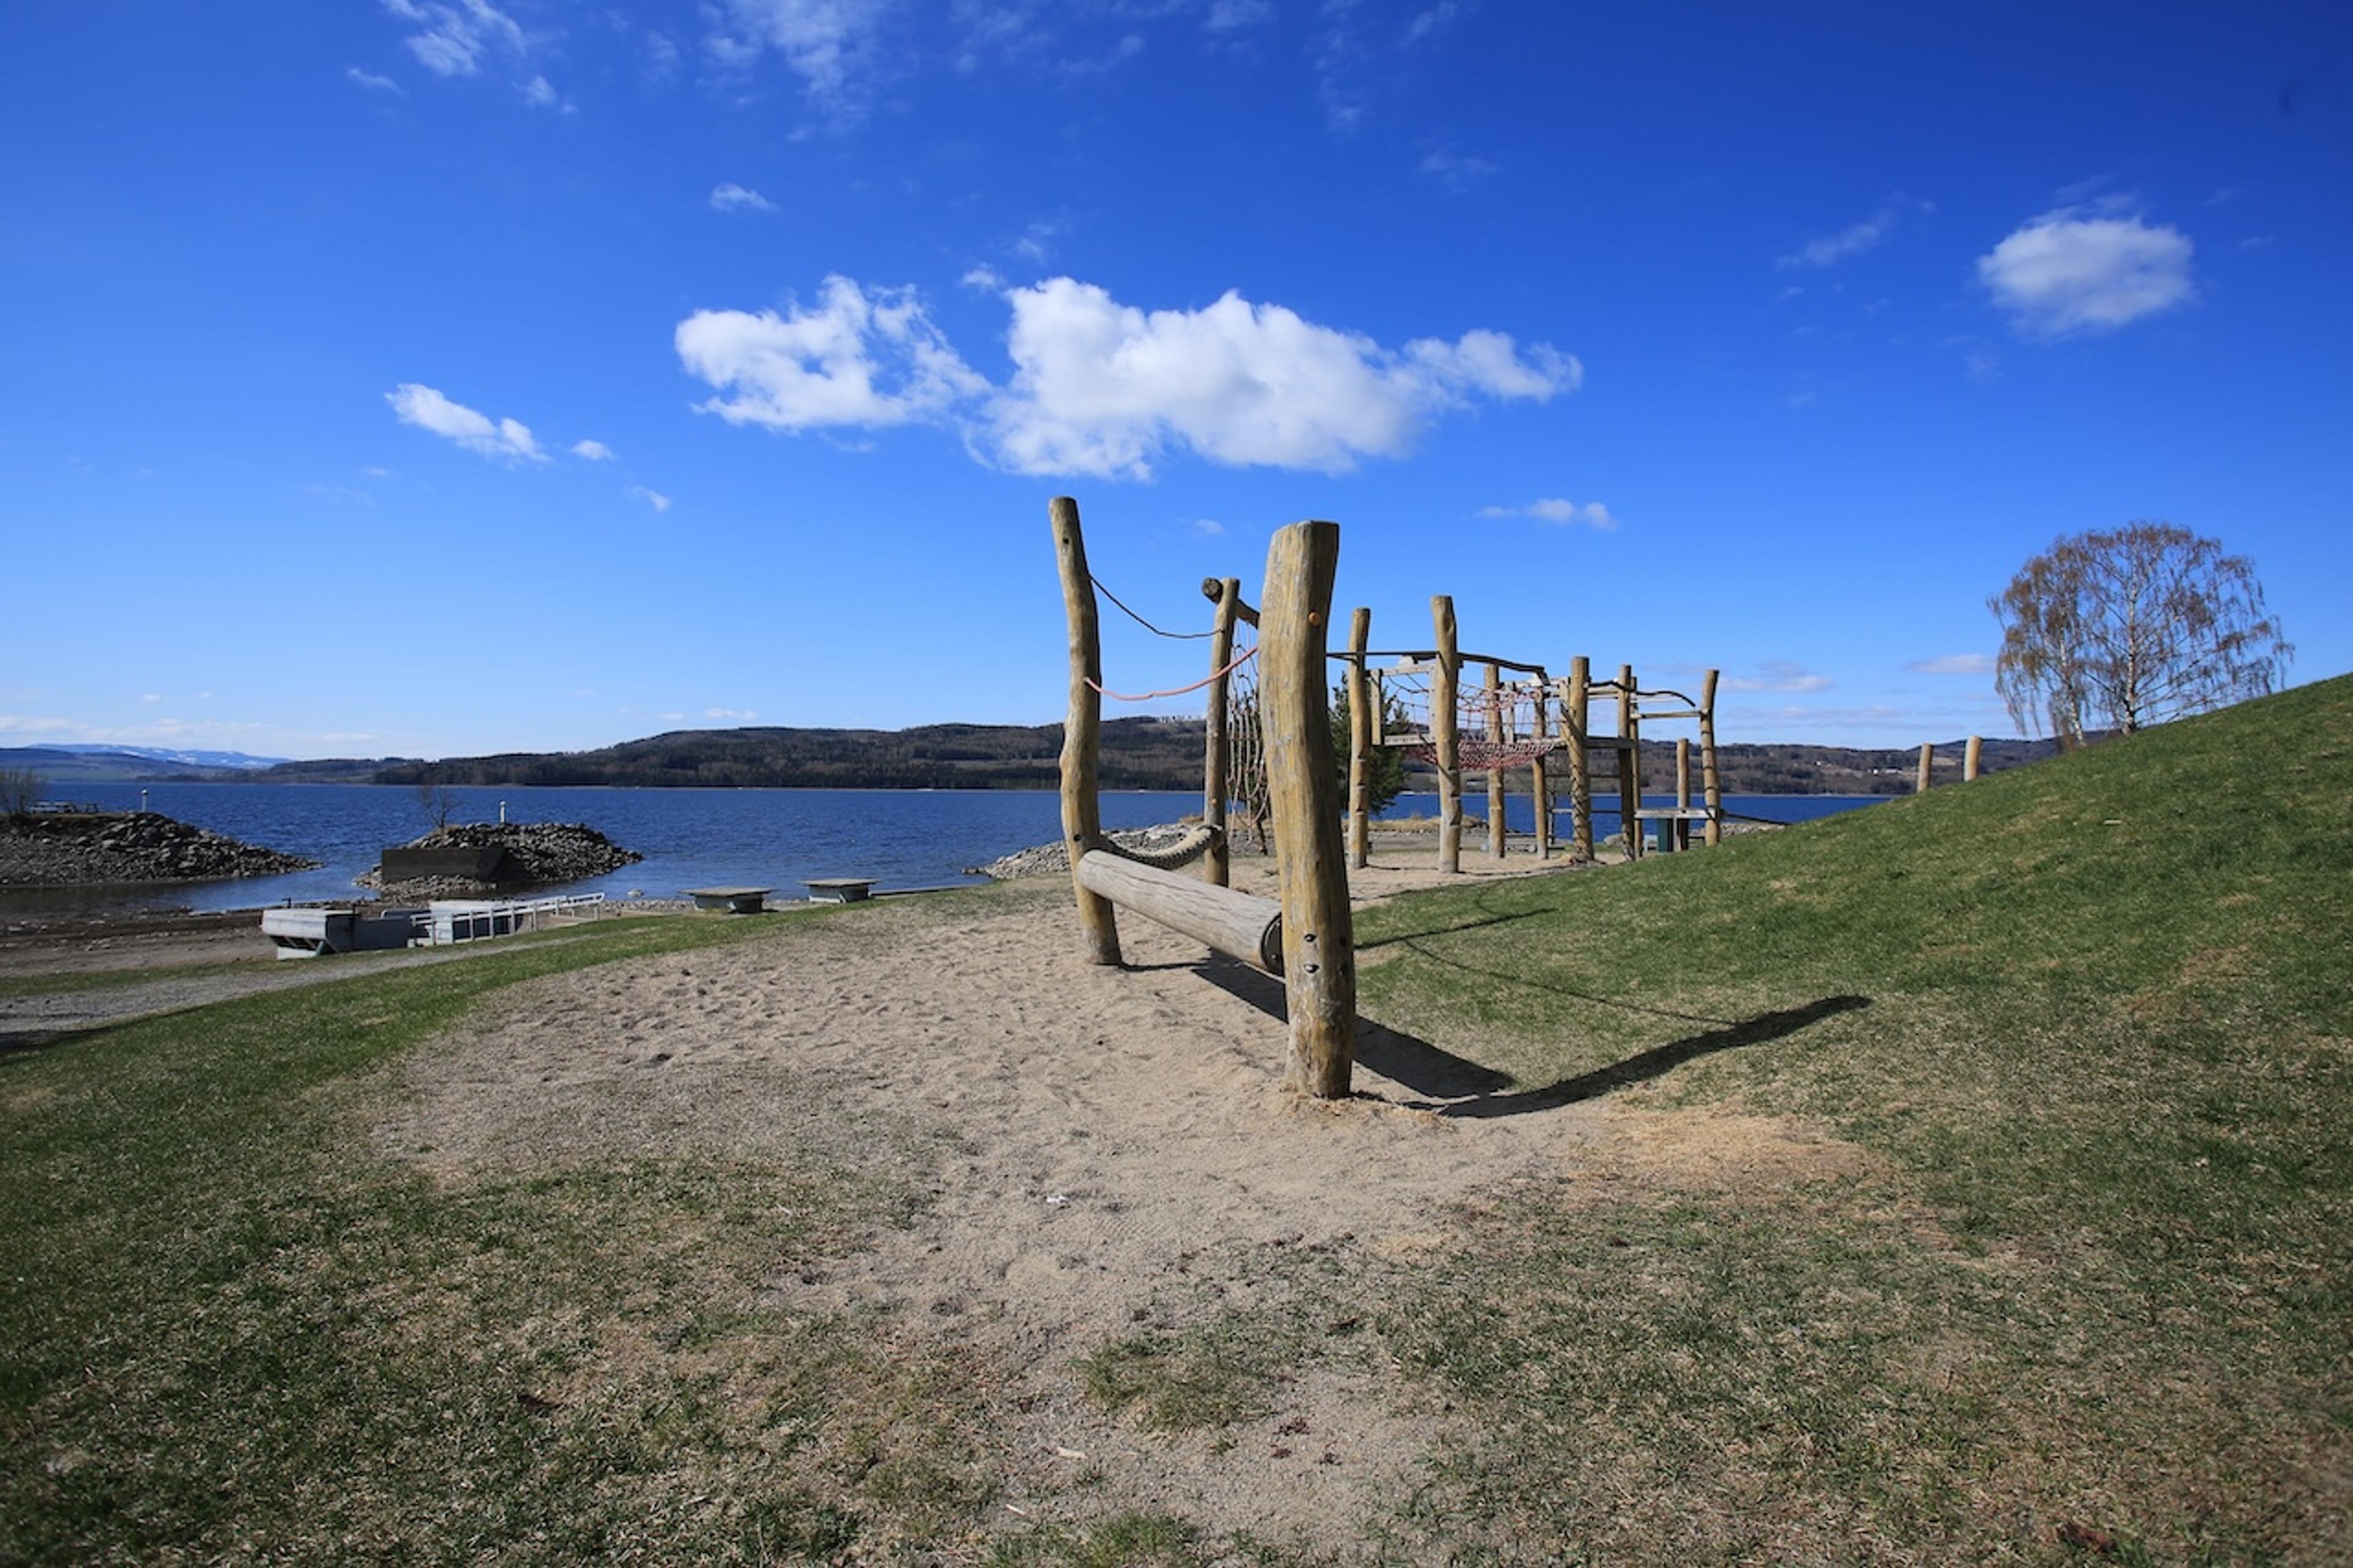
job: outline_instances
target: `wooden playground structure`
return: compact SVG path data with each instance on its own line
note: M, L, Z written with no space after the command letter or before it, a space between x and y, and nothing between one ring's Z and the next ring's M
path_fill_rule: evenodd
M1208 690L1202 827L1177 849L1146 857L1120 850L1102 832L1097 797L1102 699L1102 675L1097 583L1089 571L1076 500L1061 496L1049 506L1069 626L1069 710L1060 761L1062 825L1086 954L1096 964L1122 963L1116 911L1126 908L1283 980L1290 1029L1285 1087L1319 1098L1345 1097L1353 1071L1356 978L1347 870L1369 864L1371 757L1378 748L1403 748L1431 765L1440 783L1439 867L1461 872L1463 772L1486 773L1488 854L1506 857L1509 775L1525 769L1535 808L1534 856L1552 859L1554 799L1565 781L1572 823L1568 859L1593 859L1595 787L1612 786L1629 858L1641 856L1644 824L1655 826L1660 848L1688 847L1694 821L1709 845L1720 842L1724 816L1715 730L1715 669L1705 670L1697 699L1672 689L1641 689L1630 665L1599 683L1581 655L1556 679L1542 665L1461 650L1452 597L1432 597L1434 648L1372 650L1369 609L1355 610L1345 651L1327 647L1340 532L1331 521L1294 522L1272 538L1260 606L1243 601L1239 578L1208 579L1200 586L1213 605L1208 679L1187 689ZM1281 897L1272 900L1230 888L1227 816L1237 792L1276 858ZM1642 797L1641 736L1645 722L1695 722L1702 794L1694 805L1692 738L1677 738L1673 806L1648 806ZM1327 668L1344 665L1351 731L1345 832L1328 715ZM1613 731L1592 732L1593 704L1615 698ZM1255 644L1236 654L1241 627L1256 631ZM1178 874L1198 859L1200 875Z

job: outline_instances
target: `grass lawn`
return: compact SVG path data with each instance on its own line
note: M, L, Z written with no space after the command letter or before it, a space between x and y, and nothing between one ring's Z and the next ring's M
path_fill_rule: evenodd
M1272 1381L1324 1364L1382 1384L1398 1407L1447 1408L1468 1443L1432 1454L1361 1546L1368 1561L1700 1563L2353 1561L2353 680L2338 679L1929 795L1630 868L1411 895L1359 913L1365 1015L1505 1081L1463 1112L1525 1116L1599 1101L1613 1132L1561 1177L1481 1194L1424 1252L1327 1248L1227 1260L1254 1306L1178 1313L1076 1355L1068 1376L1145 1443L1209 1438L1266 1411ZM1087 1530L1008 1523L992 1408L1002 1373L886 1314L797 1312L756 1289L799 1260L839 1257L920 1208L923 1128L809 1137L776 1160L616 1156L450 1173L372 1146L406 1056L515 982L717 942L774 942L781 963L807 922L879 918L857 909L778 922L616 921L479 958L267 995L81 1036L0 1061L0 1561L387 1560L1173 1563L1291 1559L1112 1496Z

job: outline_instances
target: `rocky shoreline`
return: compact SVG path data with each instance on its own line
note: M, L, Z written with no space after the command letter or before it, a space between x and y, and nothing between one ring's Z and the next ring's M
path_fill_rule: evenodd
M269 876L318 868L318 861L253 845L153 812L57 811L0 816L0 887L64 887L205 881Z
M378 889L385 900L405 901L439 898L464 898L575 882L600 876L642 860L644 855L615 844L601 832L584 824L482 824L450 825L435 830L397 847L406 850L499 851L497 875L491 879L443 875L385 881L380 866L356 878L357 886Z

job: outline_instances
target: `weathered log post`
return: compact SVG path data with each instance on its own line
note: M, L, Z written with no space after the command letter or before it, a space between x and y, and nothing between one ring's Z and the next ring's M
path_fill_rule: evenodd
M1486 714L1485 732L1492 748L1487 773L1488 847L1490 857L1502 860L1507 854L1505 826L1506 797L1504 773L1498 761L1506 736L1502 703L1501 670L1498 665L1491 660L1486 666L1484 682Z
M1270 794L1274 815L1282 919L1282 954L1290 1027L1285 1086L1317 1098L1342 1098L1351 1092L1356 993L1352 922L1324 684L1327 626L1339 547L1337 524L1306 521L1278 531L1271 545L1261 607L1260 676Z
M1430 690L1430 726L1440 796L1440 870L1449 873L1459 872L1461 823L1461 776L1457 720L1457 699L1460 668L1457 623L1451 595L1432 595L1431 606L1435 633L1436 658Z
M1225 831L1230 794L1229 728L1231 660L1240 594L1239 578L1204 581L1205 593L1215 587L1210 651L1211 682L1208 693L1203 805L1204 823L1216 831L1203 861L1203 879L1220 887L1229 886L1229 852Z
M1618 734L1625 743L1620 751L1619 790L1622 839L1629 862L1640 858L1642 851L1638 813L1641 804L1639 738L1639 710L1633 668L1630 664L1621 665L1618 679Z
M1708 814L1704 828L1704 842L1711 847L1722 843L1722 796L1714 715L1719 671L1711 668L1704 672L1700 707L1699 725L1702 757L1704 799Z
M1963 776L1965 782L1973 782L1979 777L1983 738L1978 735L1972 735L1968 738L1965 751Z
M1348 838L1348 864L1352 869L1368 866L1372 755L1376 720L1372 685L1367 674L1366 664L1371 611L1360 605L1353 611L1347 678L1351 745Z
M1678 737L1675 743L1676 789L1676 807L1679 814L1674 823L1673 835L1675 847L1679 850L1689 849L1688 818L1686 815L1691 807L1692 789L1692 762L1691 742L1688 738Z
M1548 675L1539 668L1533 679L1534 705L1532 737L1535 744L1535 753L1531 760L1530 768L1535 816L1535 855L1541 862L1548 859L1552 852L1552 804L1545 745L1548 736L1547 710L1552 697Z
M1572 859L1588 863L1596 858L1592 816L1592 792L1588 743L1590 696L1589 658L1576 656L1572 662L1567 700L1563 716L1569 756L1572 818Z
M1113 905L1082 881L1079 862L1102 841L1097 794L1101 668L1096 599L1085 553L1077 503L1071 497L1056 497L1050 502L1050 520L1054 534L1069 630L1069 712L1060 756L1060 810L1072 883L1089 962L1115 966L1122 962Z
M1923 742L1919 749L1916 771L1915 794L1926 794L1931 787L1931 773L1935 750L1933 742Z

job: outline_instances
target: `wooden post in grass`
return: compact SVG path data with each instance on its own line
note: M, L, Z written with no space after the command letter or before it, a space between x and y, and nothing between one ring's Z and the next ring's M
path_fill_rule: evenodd
M1430 689L1430 728L1440 793L1440 870L1448 873L1459 872L1461 826L1461 773L1457 724L1457 696L1460 669L1457 622L1451 595L1437 595L1431 600L1437 657Z
M1589 863L1596 856L1592 819L1592 793L1588 744L1590 693L1589 658L1582 655L1573 658L1567 700L1563 716L1569 756L1572 818L1572 859Z
M1965 782L1973 782L1979 777L1983 740L1979 735L1972 735L1968 738L1965 751L1963 778Z
M1711 847L1720 844L1722 837L1722 797L1715 727L1715 711L1718 670L1711 668L1704 672L1699 717L1704 799L1708 814L1704 828L1704 842Z
M1355 869L1368 866L1372 752L1375 731L1374 694L1366 666L1371 613L1368 607L1358 606L1353 611L1347 675L1351 750L1349 779L1348 865Z
M1548 859L1552 851L1552 805L1544 743L1548 739L1547 710L1551 698L1548 676L1540 668L1533 679L1535 704L1532 734L1536 749L1530 764L1531 784L1535 807L1535 854L1541 863Z
M1069 712L1060 756L1060 805L1065 844L1088 960L1095 964L1118 965L1122 960L1113 907L1109 900L1087 887L1080 877L1080 861L1102 841L1097 795L1101 665L1095 593L1086 560L1078 507L1073 498L1058 496L1050 502L1050 520L1055 540L1069 630Z
M1924 742L1919 749L1916 773L1915 794L1926 794L1931 786L1931 772L1935 749L1933 742Z
M1620 753L1619 792L1620 809L1621 836L1630 862L1641 856L1641 836L1636 813L1641 805L1639 755L1639 713L1633 668L1629 663L1619 670L1618 734L1625 742Z
M1676 806L1679 814L1672 830L1675 847L1679 850L1689 848L1688 817L1681 815L1690 810L1692 794L1691 743L1688 738L1678 737L1676 741Z
M1204 824L1215 832L1203 861L1203 879L1220 887L1229 886L1229 852L1225 832L1230 791L1229 735L1230 674L1227 668L1231 661L1240 595L1240 579L1227 578L1217 582L1209 658L1213 676L1208 694L1203 805Z
M1281 529L1271 542L1261 606L1260 679L1268 777L1281 882L1283 967L1289 1023L1286 1087L1319 1098L1342 1098L1351 1091L1356 993L1352 924L1324 681L1329 614L1339 547L1339 527L1328 521L1303 521Z
M1491 858L1501 859L1507 854L1504 816L1506 804L1504 773L1498 761L1505 734L1502 705L1500 666L1491 660L1485 667L1486 736L1493 748L1487 771L1488 847Z

